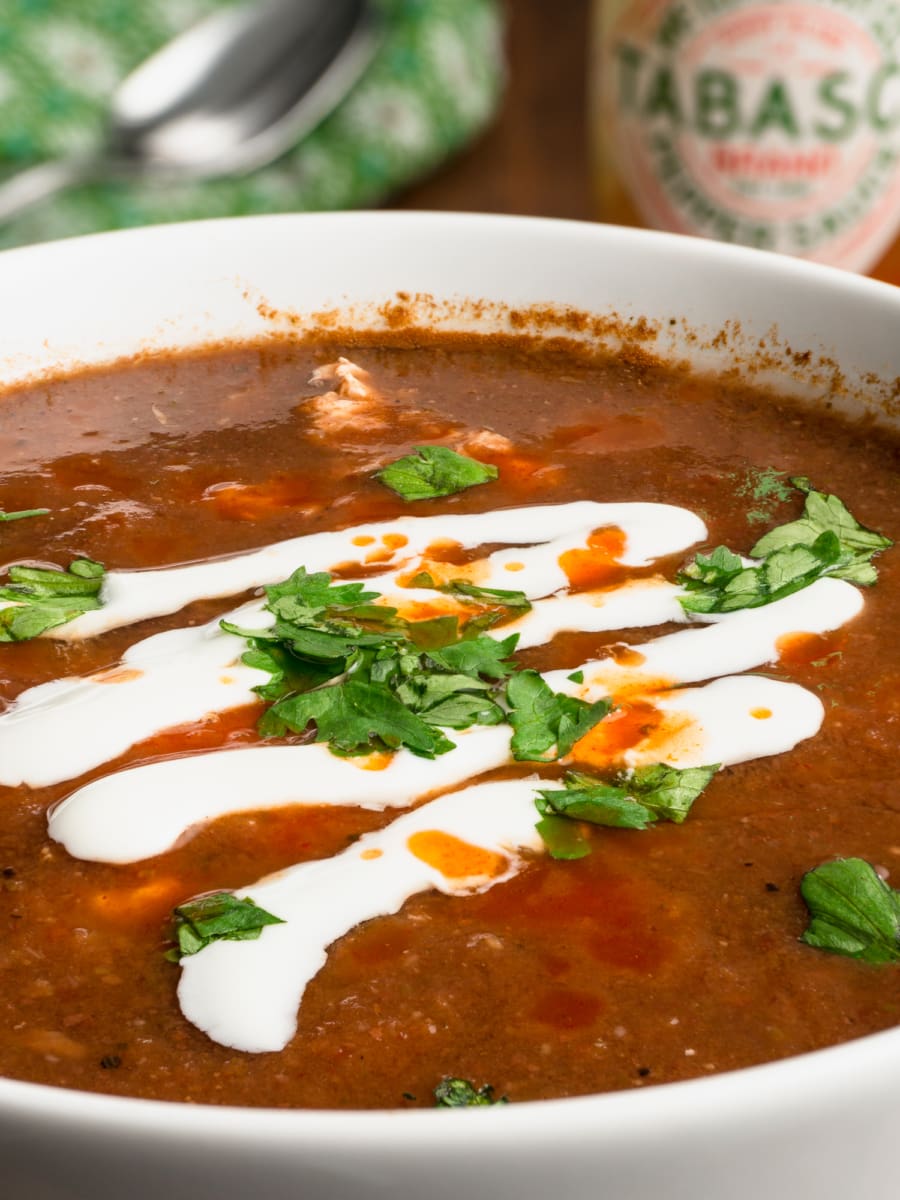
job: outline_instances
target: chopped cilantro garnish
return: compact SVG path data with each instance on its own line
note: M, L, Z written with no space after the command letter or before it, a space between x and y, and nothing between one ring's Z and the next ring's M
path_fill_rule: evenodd
M557 860L575 860L588 856L591 852L591 844L577 822L560 815L548 815L536 822L535 828L542 839L550 856Z
M376 478L406 501L430 499L450 495L497 478L499 473L497 468L462 455L444 446L418 446L415 453L395 461L376 473Z
M801 939L808 945L833 953L844 955L872 964L881 964L900 960L900 893L883 881L871 865L863 859L849 858L826 863L808 872L802 879L800 890L812 918Z
M517 634L500 641L470 634L468 625L461 641L457 618L410 623L397 616L395 609L374 602L381 597L360 584L333 584L328 574L309 575L300 569L283 583L266 589L266 607L277 617L271 628L253 631L223 621L225 631L248 638L252 647L243 655L244 664L269 672L271 679L255 689L266 700L275 701L260 720L260 731L267 736L301 733L314 724L316 741L327 742L336 754L351 755L405 747L422 756L433 757L454 748L441 729L498 724L505 720L505 711L496 700L502 680L515 668L506 661L516 646Z
M316 741L327 742L335 753L344 755L365 754L374 749L394 749L405 746L417 754L430 758L448 751L454 745L443 734L412 712L383 685L351 678L343 683L324 687L278 701L261 719L260 730L265 736L279 736L290 730L302 733L312 721L316 727Z
M751 549L751 556L763 558L792 545L813 546L824 533L832 533L838 541L841 561L836 563L827 573L857 584L870 585L877 579L877 571L871 560L877 554L889 548L893 544L890 538L863 526L857 521L838 497L817 491L805 477L792 477L791 483L805 495L804 512L798 520L772 530L763 536Z
M105 573L104 565L81 557L73 561L67 570L14 566L9 568L9 584L0 588L0 600L11 602L0 610L0 642L29 640L86 612L102 607L100 594Z
M568 755L575 743L611 711L612 705L608 698L591 703L553 691L535 670L524 670L512 675L507 686L506 697L510 710L508 719L514 730L511 746L515 759L522 761L548 761Z
M249 897L241 899L228 892L217 892L196 898L173 909L174 929L177 946L166 954L173 962L198 952L215 940L256 940L265 926L284 923L282 919L269 913L255 905Z
M839 498L814 490L807 479L797 477L791 481L805 496L803 517L769 531L751 549L751 556L761 561L748 564L724 546L719 546L709 555L700 554L678 574L677 579L687 592L680 602L686 611L700 613L721 613L762 606L784 598L825 576L831 576L862 585L874 584L878 573L870 559L893 544L891 540L860 525Z
M577 858L589 853L589 844L582 834L568 834L563 827L566 819L610 827L643 830L660 819L683 823L693 803L719 768L719 764L681 769L658 763L627 773L620 773L611 783L577 772L567 773L562 790L539 789L534 802L541 818L536 827L553 858Z
M51 510L44 508L39 509L23 510L12 512L7 512L0 509L0 522L17 520L39 516L48 514Z
M435 1106L451 1108L482 1106L491 1106L509 1103L508 1098L504 1096L494 1100L493 1095L494 1089L490 1084L477 1088L470 1082L465 1079L445 1077L434 1090Z

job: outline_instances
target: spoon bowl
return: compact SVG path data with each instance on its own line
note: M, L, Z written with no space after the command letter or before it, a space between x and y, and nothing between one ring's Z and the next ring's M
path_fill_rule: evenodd
M380 27L371 0L264 0L260 3L247 3L213 14L171 41L128 76L110 99L105 142L92 153L30 167L0 184L0 222L69 186L113 178L198 179L248 173L281 156L339 105L370 62L380 41Z

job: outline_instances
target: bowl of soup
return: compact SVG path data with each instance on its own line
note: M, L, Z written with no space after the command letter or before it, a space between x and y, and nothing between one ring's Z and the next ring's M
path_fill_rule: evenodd
M120 1196L381 1198L426 1195L673 1197L837 1196L893 1183L892 1129L900 1106L898 1008L900 829L892 787L897 733L900 496L897 491L900 292L847 274L715 243L579 223L441 214L388 213L259 218L130 231L4 253L0 505L0 772L3 909L0 1147L7 1184L32 1200Z

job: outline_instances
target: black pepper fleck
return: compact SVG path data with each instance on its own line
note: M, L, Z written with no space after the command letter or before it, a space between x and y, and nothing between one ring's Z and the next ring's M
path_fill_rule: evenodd
M115 1054L105 1055L100 1061L100 1067L104 1069L115 1069L119 1067L122 1061L120 1056Z
M641 1077L648 1077L651 1073L651 1069L648 1067L639 1067L637 1073Z
M777 884L770 882L766 882L765 887L766 891L774 893L780 890Z

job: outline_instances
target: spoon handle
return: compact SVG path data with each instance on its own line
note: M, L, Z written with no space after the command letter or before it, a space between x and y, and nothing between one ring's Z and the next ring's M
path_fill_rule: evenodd
M96 178L98 173L96 157L78 156L36 164L17 173L0 183L0 222L8 221L26 209L66 188Z

